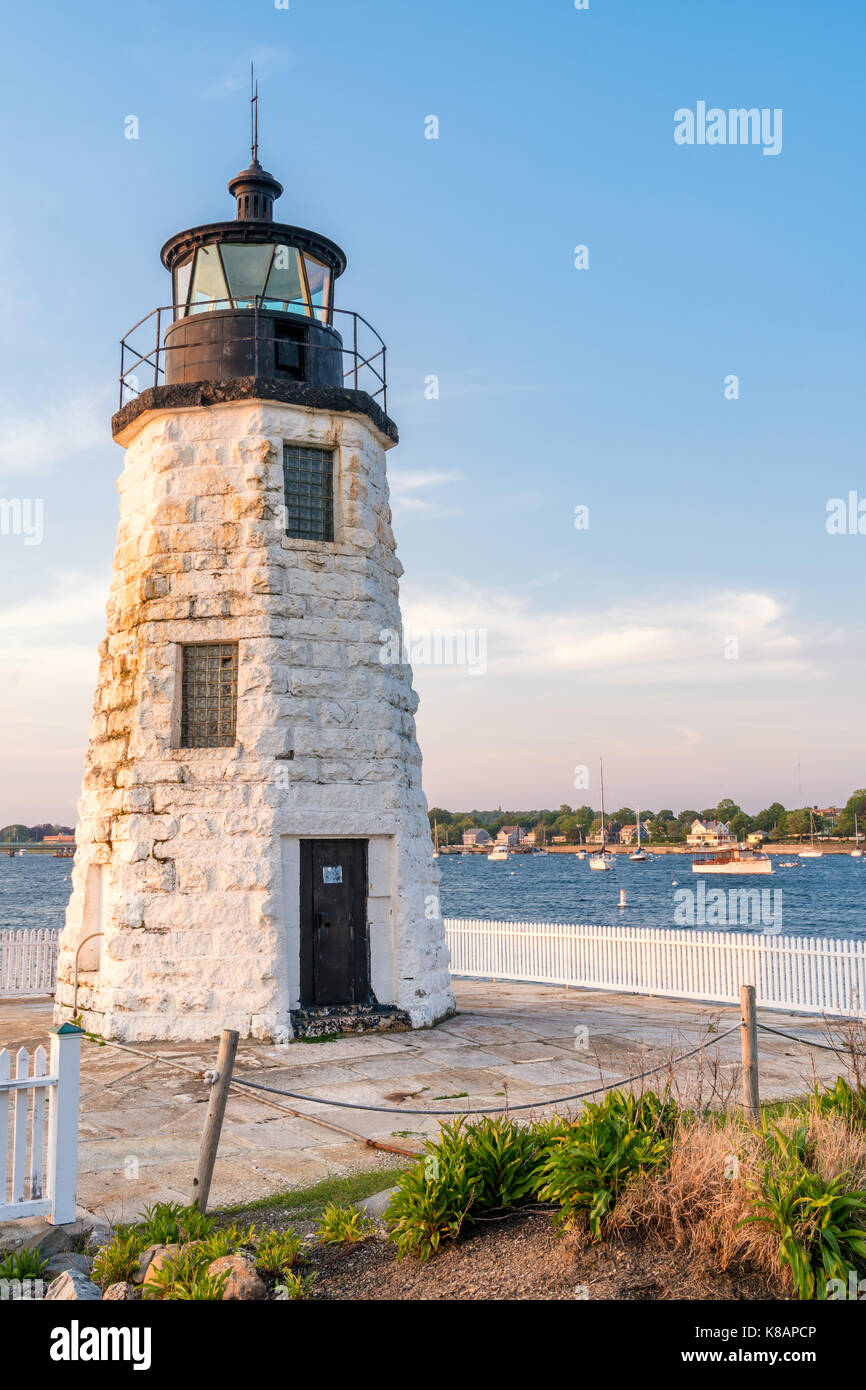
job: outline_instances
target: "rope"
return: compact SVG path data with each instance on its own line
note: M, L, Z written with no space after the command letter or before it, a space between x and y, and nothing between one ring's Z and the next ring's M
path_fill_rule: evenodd
M761 1030L800 1044L817 1049L829 1050L839 1055L849 1055L852 1049L835 1047L831 1044L803 1038L787 1033L758 1022L757 1027Z
M330 1107L389 1114L436 1117L458 1113L471 1114L498 1114L507 1109L509 1113L580 1100L630 1084L661 1072L701 1052L707 1044L711 1046L738 1031L739 1024L713 1038L708 1044L705 1039L698 1046L683 1054L635 1075L574 1094L515 1105L484 1108L471 1108L463 1113L452 1110L433 1110L378 1106L347 1102L288 1091L233 1076L232 1083L297 1100L321 1104Z

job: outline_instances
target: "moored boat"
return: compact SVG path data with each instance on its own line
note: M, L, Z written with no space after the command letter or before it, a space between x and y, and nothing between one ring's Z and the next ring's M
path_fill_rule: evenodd
M773 870L771 858L765 853L751 850L742 846L721 849L695 852L692 867L693 872L701 872L721 874L772 874Z

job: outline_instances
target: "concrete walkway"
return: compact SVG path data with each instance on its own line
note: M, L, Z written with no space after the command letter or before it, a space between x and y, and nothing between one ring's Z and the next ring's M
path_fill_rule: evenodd
M237 1203L313 1182L329 1174L398 1163L394 1155L366 1147L365 1137L412 1151L437 1130L438 1119L340 1109L335 1101L443 1111L532 1103L536 1115L550 1114L544 1102L655 1066L738 1024L738 1010L677 1001L527 985L455 981L458 1015L432 1030L356 1037L321 1043L296 1042L285 1046L241 1041L235 1075L326 1099L329 1105L271 1097L270 1105L235 1087L230 1095L210 1205ZM133 1050L83 1042L78 1203L103 1218L131 1219L154 1200L188 1201L209 1090L197 1074L215 1064L216 1044L140 1044ZM817 1076L831 1080L840 1070L835 1057L760 1034L761 1096L765 1099L801 1094ZM675 1069L675 1085L683 1099L739 1098L739 1031ZM0 1047L32 1049L46 1041L51 1021L50 999L0 1001ZM773 1026L822 1041L823 1024L801 1016L762 1012L758 1017ZM315 1121L351 1131L354 1138ZM276 1105L302 1112L296 1118ZM561 1114L578 1108L560 1104ZM664 1082L664 1073L646 1084Z

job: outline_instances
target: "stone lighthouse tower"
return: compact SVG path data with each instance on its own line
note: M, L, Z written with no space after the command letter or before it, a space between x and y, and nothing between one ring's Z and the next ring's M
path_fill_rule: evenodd
M408 666L385 663L383 634L399 633L398 562L391 528L385 457L398 435L387 413L384 345L362 317L334 305L335 282L346 266L344 253L326 236L272 220L281 185L258 164L255 145L251 165L229 183L237 219L195 227L171 237L160 253L173 285L172 305L149 316L123 342L121 407L112 420L113 437L126 449L120 488L120 521L79 816L72 894L60 945L57 1020L80 1013L87 1028L118 1039L208 1039L227 1026L263 1039L392 1026L426 1027L454 1009L413 717L417 703Z

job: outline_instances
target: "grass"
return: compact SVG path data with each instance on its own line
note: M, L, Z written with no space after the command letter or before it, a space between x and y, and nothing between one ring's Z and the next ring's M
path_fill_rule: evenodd
M219 1209L219 1216L234 1216L249 1212L268 1210L279 1210L291 1215L296 1220L318 1220L329 1205L343 1207L395 1185L409 1163L398 1166L366 1170L343 1176L328 1177L308 1187L291 1189L249 1202Z

